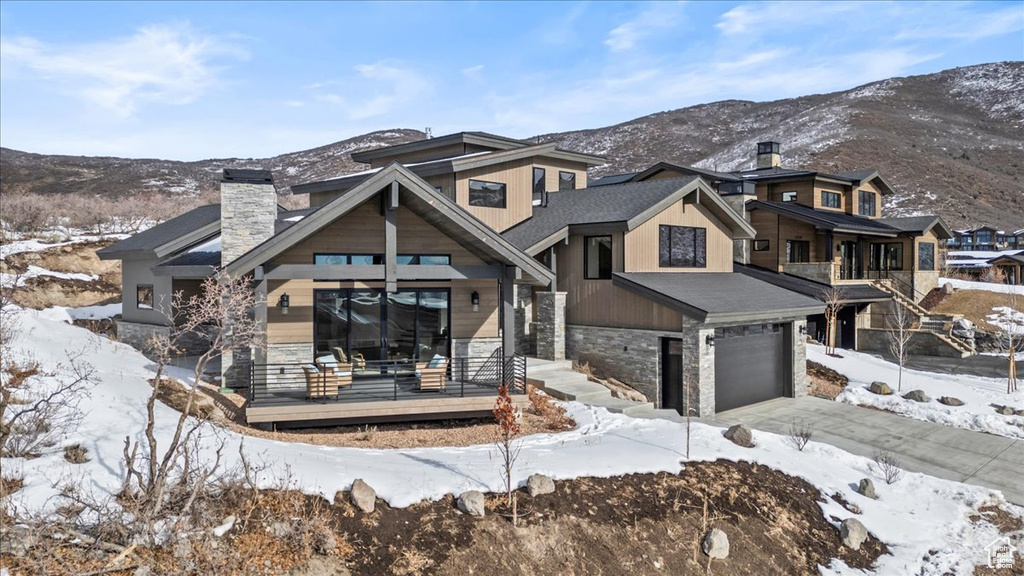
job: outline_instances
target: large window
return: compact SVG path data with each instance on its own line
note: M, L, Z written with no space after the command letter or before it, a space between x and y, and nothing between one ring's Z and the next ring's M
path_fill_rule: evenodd
M797 191L785 191L781 193L781 198L783 202L795 202L797 199Z
M451 261L450 255L407 254L398 254L396 258L399 265L450 265Z
M154 292L153 285L137 285L136 303L138 309L153 309L154 305Z
M576 174L573 172L559 171L559 191L576 190Z
M506 208L506 185L502 183L491 182L479 180L469 180L469 204L473 206L497 208Z
M903 270L903 243L871 243L870 250L869 269L874 271L889 270Z
M584 262L585 266L584 275L585 279L610 279L612 274L612 236L592 236L584 238Z
M546 191L546 172L544 168L533 167L533 185L532 204L535 206L541 206L545 204L544 200Z
M875 193L869 191L861 190L859 192L859 215L875 217L876 212L876 197Z
M753 250L759 252L764 251L768 251L770 248L770 241L767 239L758 239L753 241Z
M809 241L793 240L786 240L786 258L788 263L806 263L810 262L810 246Z
M918 266L919 270L927 271L931 271L935 270L935 243L920 243L918 246L918 252L919 262Z
M706 267L706 228L660 225L659 230L659 267Z
M841 208L841 196L838 192L822 191L821 194L821 203L823 207L832 208Z
M384 258L383 254L349 254L327 253L314 254L314 265L382 265Z

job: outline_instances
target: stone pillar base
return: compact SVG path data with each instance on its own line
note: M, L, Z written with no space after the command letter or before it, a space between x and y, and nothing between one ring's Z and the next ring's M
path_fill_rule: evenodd
M566 330L565 319L566 292L538 292L537 297L536 324L536 354L538 358L549 360L565 360L565 351Z

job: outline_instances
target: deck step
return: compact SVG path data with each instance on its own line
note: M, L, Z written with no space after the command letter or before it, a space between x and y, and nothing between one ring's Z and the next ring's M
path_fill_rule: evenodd
M594 406L603 407L613 413L619 413L632 416L649 412L654 410L653 404L626 400L612 397L605 399L597 400L587 403Z

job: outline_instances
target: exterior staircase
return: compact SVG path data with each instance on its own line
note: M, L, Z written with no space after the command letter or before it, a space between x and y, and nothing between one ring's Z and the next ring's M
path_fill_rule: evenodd
M578 401L588 405L605 408L610 412L619 413L638 418L663 419L682 423L683 417L674 410L656 408L652 402L636 402L613 397L609 389L598 383L590 381L586 375L573 370L571 360L550 361L529 357L527 361L527 383L538 387L554 398L566 401Z
M973 347L966 341L952 335L951 331L954 322L962 316L930 313L887 282L876 279L875 286L891 295L895 304L908 310L915 317L914 330L933 334L936 338L954 351L961 357L971 356L976 353Z

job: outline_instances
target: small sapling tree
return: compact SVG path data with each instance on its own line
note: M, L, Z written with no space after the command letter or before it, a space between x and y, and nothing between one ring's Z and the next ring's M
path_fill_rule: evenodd
M1019 299L1015 292L1011 292L1014 287L1010 287L1009 296L1009 306L993 307L993 314L987 316L989 324L998 327L1002 336L1001 341L1008 353L1007 384L1007 394L1014 393L1018 388L1016 361L1018 348L1024 340L1024 312L1020 312Z
M825 314L826 321L825 352L830 355L835 355L836 344L838 328L838 315L846 300L846 292L844 287L840 285L833 285L822 289L822 298L826 305Z
M909 345L913 332L914 316L907 307L893 300L890 304L890 311L886 318L886 322L889 350L899 365L898 378L898 385L897 390L901 392L902 384L902 373L907 360Z
M517 501L516 494L513 488L513 469L521 447L514 444L514 440L521 434L521 412L510 396L507 383L502 383L498 390L498 396L493 411L494 416L497 426L497 444L502 460L502 474L505 484L507 498L506 503L511 514L513 525L517 524Z

